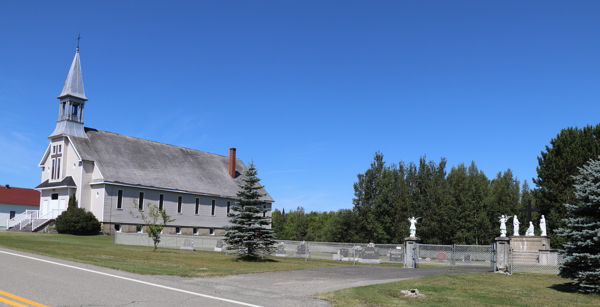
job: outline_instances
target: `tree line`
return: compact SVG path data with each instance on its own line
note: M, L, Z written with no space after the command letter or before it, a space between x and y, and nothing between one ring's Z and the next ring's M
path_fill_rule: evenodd
M522 183L515 177L510 168L489 178L473 161L469 166L462 163L448 169L447 160L443 157L439 162L428 161L426 157L421 157L418 162L387 164L382 153L376 152L369 168L363 173L357 175L357 180L354 184L353 208L329 212L306 212L300 207L288 212L277 210L273 212L272 225L279 239L339 242L349 242L402 243L409 234L409 216L424 217L417 223L417 235L423 243L436 244L490 244L499 234L499 217L503 214L516 215L521 223L521 236L528 225L527 213L521 211L529 201L542 211L533 213L532 217L538 236L540 215L545 214L553 247L561 247L565 239L556 235L553 230L566 226L563 219L569 217L564 204L577 205L573 176L578 175L578 169L591 159L597 159L600 152L600 125L563 129L538 156L537 178L532 179L536 188L531 188L527 180ZM512 235L512 222L507 224L507 232Z

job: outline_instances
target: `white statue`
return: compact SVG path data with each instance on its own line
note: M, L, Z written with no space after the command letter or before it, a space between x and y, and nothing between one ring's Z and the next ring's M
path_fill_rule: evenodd
M510 217L506 217L505 215L502 215L499 220L501 224L500 225L500 233L501 233L500 237L506 237L506 223Z
M513 236L519 236L519 227L520 223L516 215L514 215L513 220L513 225L514 231Z
M526 232L525 236L534 236L534 226L532 222L533 221L531 221L530 220L529 227Z
M540 220L540 224L541 236L547 236L546 229L546 221L544 215L542 215Z
M416 218L413 216L412 218L408 218L409 222L411 223L409 228L410 232L410 237L416 237L416 226L417 220L421 218L421 217Z

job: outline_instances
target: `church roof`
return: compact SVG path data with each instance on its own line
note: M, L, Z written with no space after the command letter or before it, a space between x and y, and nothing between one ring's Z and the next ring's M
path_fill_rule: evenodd
M236 168L238 175L234 180L228 173L228 157L182 147L147 140L89 128L85 128L88 138L70 137L82 160L95 162L106 182L118 183L163 189L167 189L234 198L240 189L238 185L243 183L245 165L240 159L236 159ZM261 193L268 194L262 198L266 201L274 201L264 189Z
M36 189L44 189L60 187L68 187L77 188L77 186L75 182L71 176L67 176L62 180L63 181L50 183L48 179L42 183L35 188Z
M84 90L83 74L80 62L79 48L77 48L76 53L73 59L72 64L69 70L67 78L65 81L63 89L61 93L58 97L60 98L68 95L76 97L87 100Z

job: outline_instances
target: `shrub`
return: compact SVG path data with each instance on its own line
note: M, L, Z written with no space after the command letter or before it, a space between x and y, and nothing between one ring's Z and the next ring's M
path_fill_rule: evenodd
M57 232L63 234L86 235L91 235L98 234L101 228L101 225L92 212L86 212L84 208L70 207L56 218L56 225L55 225Z

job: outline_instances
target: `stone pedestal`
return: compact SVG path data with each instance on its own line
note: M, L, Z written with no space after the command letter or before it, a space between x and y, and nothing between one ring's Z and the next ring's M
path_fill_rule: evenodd
M551 249L550 244L550 238L546 236L510 236L510 245L513 250L518 251L532 251L547 250Z
M416 237L408 237L406 238L405 239L405 243L406 249L405 247L404 264L405 268L417 268L418 266L418 262L416 258L418 255L413 254L415 253L414 249L419 242L420 242L420 238Z
M508 271L509 265L509 257L511 238L509 237L495 237L496 249L496 271Z

